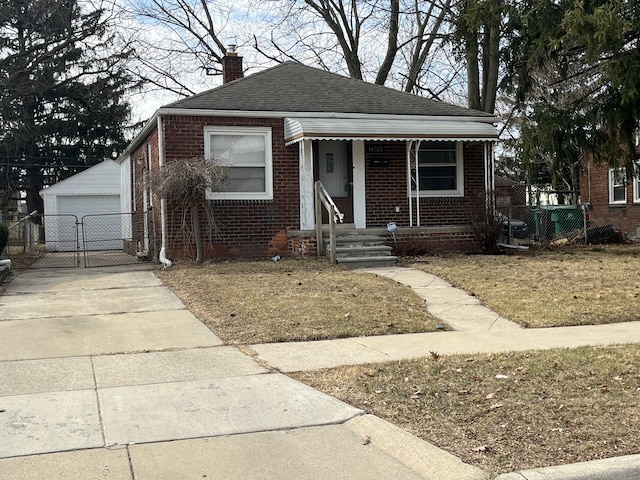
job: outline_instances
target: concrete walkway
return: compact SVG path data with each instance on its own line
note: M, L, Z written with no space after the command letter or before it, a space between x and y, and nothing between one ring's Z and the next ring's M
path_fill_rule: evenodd
M396 427L297 382L280 372L425 356L432 350L442 354L516 350L640 341L640 322L605 326L525 330L481 306L476 300L434 277L415 270L393 267L368 271L409 285L426 300L429 310L458 331L285 344L253 345L255 359L225 344L193 316L148 268L131 266L118 268L35 270L18 274L0 300L0 479L90 479L143 480L203 478L246 479L472 479L488 478L486 473ZM616 471L616 478L639 478L640 461L634 456L608 462L523 472L522 478L585 478L579 472Z
M428 311L453 327L457 331L351 338L325 341L254 345L250 346L261 360L283 372L292 372L358 364L406 359L428 356L432 352L446 355L457 354L490 353L599 345L640 343L640 322L633 322L605 325L526 329L504 318L482 305L477 299L454 287L442 279L415 269L399 267L386 267L361 270L374 274L386 276L410 287L426 301Z

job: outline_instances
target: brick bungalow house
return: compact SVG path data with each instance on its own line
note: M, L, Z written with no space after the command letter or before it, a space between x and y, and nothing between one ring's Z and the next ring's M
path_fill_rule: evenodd
M580 194L582 203L588 206L589 224L593 226L611 225L616 229L622 230L629 239L640 240L640 170L632 179L628 179L624 168L614 168L606 164L595 163L590 155L584 155L581 161ZM636 156L640 159L640 132L636 142Z
M398 241L421 241L430 249L468 249L476 242L469 222L478 211L484 211L487 193L493 190L493 143L497 138L494 116L359 81L289 61L243 78L241 57L229 52L223 59L223 85L160 108L119 158L122 170L123 212L152 211L158 239L167 258L179 258L187 255L189 246L174 233L179 226L168 202L157 198L144 184L145 173L177 159L198 156L214 157L230 166L231 180L220 192L211 193L218 231L207 245L207 257L224 257L305 253L316 252L314 183L320 180L344 215L344 231L387 234L387 224L396 222ZM140 239L143 229L134 227L130 241L132 248L149 245L149 238Z

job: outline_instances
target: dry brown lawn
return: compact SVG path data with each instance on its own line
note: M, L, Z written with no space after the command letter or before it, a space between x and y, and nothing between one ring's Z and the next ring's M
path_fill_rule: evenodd
M537 249L511 255L490 256L486 255L453 255L415 258L407 261L407 265L444 277L454 285L472 294L503 316L528 327L540 327L610 323L640 320L640 244L633 245Z
M244 344L316 340L358 336L409 333L435 331L439 321L427 313L425 303L409 288L387 279L364 273L351 271L329 263L326 259L305 258L301 259L285 259L277 262L267 261L239 261L180 266L159 273L160 279L178 295L193 313L228 344Z
M431 358L371 365L343 367L329 370L298 373L295 377L311 386L391 422L429 442L449 451L466 462L496 474L525 469L640 453L640 345L571 349L491 355L472 355ZM501 374L508 378L495 378Z

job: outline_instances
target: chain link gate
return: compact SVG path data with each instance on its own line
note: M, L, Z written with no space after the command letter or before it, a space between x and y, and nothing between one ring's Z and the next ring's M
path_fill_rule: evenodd
M56 215L31 214L12 226L10 234L14 237L14 250L9 251L9 259L15 251L15 246L19 245L22 253L36 253L39 257L29 268L63 268L113 266L135 264L143 260L151 260L157 258L155 232L152 211L126 214L105 214L85 215L80 219L72 214Z

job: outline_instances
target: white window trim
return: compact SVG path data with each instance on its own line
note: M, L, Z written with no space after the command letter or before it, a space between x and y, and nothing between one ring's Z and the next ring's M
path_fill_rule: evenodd
M620 204L627 204L626 185L625 183L625 196L623 200L614 201L614 186L615 174L617 171L621 171L623 176L620 178L625 178L623 169L617 168L610 168L608 176L609 194L609 204L613 205Z
M463 141L455 141L456 145L456 176L457 188L452 190L420 190L420 198L445 197L464 197L464 169L463 146ZM408 197L415 198L415 190L411 189L411 177L410 173L411 169L415 167L415 158L412 158L408 174L409 183L408 187L409 193Z
M272 129L269 127L235 127L213 126L206 126L204 129L204 146L205 156L208 157L211 150L211 135L221 134L224 135L263 135L265 142L265 192L207 192L207 199L244 200L273 200L273 170L272 147Z
M637 170L633 181L633 203L640 203L640 170Z

